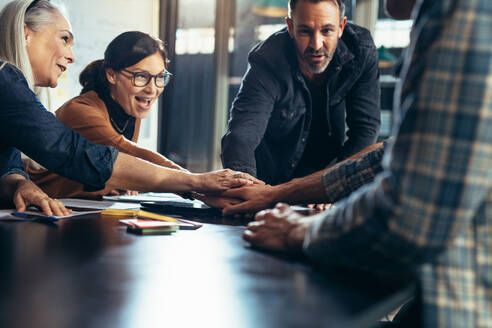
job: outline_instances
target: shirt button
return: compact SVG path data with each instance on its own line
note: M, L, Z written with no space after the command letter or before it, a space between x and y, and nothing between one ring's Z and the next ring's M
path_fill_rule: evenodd
M340 71L341 70L341 66L336 66L336 71Z
M305 140L307 139L303 138L301 140L303 143L307 141Z
M293 168L295 168L295 163L292 163L291 166Z

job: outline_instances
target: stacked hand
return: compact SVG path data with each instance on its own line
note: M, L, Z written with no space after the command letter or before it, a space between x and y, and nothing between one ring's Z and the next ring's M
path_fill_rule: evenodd
M195 189L194 197L201 200L209 206L217 208L223 208L238 204L241 201L225 194L224 191L231 190L234 188L238 188L246 186L261 185L265 183L246 173L226 169L217 171L195 175L200 179L199 187Z
M235 188L247 185L258 184L264 184L263 182L246 173L235 171L228 169L222 170L206 173L196 175L200 180L199 187L194 191L203 193L208 194L219 193L227 190L231 188Z
M241 200L227 205L223 210L223 215L229 215L243 213L243 214L256 213L257 211L272 207L275 203L274 194L270 185L260 184L255 184L240 188L230 189L221 194L221 196L238 200Z

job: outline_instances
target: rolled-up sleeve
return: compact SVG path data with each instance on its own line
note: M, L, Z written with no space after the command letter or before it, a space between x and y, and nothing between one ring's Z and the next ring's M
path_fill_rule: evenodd
M373 181L376 175L382 171L382 161L385 149L385 143L372 150L362 154L356 158L343 161L325 171L322 177L322 181L324 188L327 202L333 203L342 199L348 196L360 187Z
M65 126L51 113L46 110L35 95L31 92L22 73L11 65L6 65L0 72L0 98L1 102L0 117L0 139L5 147L14 147L22 152L51 171L68 178L84 184L86 189L91 191L103 189L106 181L110 178L118 152L114 148L91 143L85 139L78 133Z
M23 169L23 164L21 160L21 156L19 151L12 147L8 147L4 148L0 148L0 180L7 176L11 174L18 174L23 176L27 179L29 179L28 175Z

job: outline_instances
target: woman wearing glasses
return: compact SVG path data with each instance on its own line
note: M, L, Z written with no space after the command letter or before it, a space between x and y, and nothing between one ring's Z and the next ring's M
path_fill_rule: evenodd
M187 172L187 171L158 153L142 148L137 145L141 120L148 116L152 106L162 92L172 75L166 69L167 58L162 41L142 32L133 31L123 33L116 37L108 46L104 55L104 60L97 60L88 65L80 75L79 80L83 88L80 96L69 101L56 111L57 118L68 127L80 133L91 142L108 146L113 146L121 152L144 159L155 164ZM32 180L49 195L56 198L69 197L95 197L108 194L118 194L118 190L112 190L108 187L103 190L89 193L83 191L83 185L45 170L32 169L28 165L27 170Z
M229 188L251 183L255 179L244 174L225 170L202 174L192 174L184 171L156 165L119 151L114 148L89 142L78 133L65 126L43 107L35 93L36 87L56 87L58 78L75 59L72 52L73 38L71 27L59 8L45 0L26 1L16 0L7 4L0 13L0 200L14 202L18 210L23 210L25 206L30 204L42 206L45 213L60 215L67 213L62 203L48 197L31 183L26 181L20 156L21 151L51 171L84 184L86 190L100 190L108 186L115 188L144 191L173 192L184 192L193 191L205 193L216 193ZM138 105L135 109L145 109L151 97L142 91L134 94L133 99L127 99ZM154 76L160 72L152 72Z

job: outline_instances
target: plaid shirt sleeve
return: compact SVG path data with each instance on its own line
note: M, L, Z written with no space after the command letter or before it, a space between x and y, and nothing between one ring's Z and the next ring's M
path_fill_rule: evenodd
M372 150L362 154L356 158L343 161L325 171L322 177L322 182L324 187L326 199L327 202L333 203L346 197L362 186L373 181L376 175L382 171L382 160L385 148L387 143L385 141L382 145Z
M434 260L446 250L455 246L456 237L463 234L487 199L492 180L492 2L488 0L420 0L417 5L417 14L412 31L411 42L402 71L402 83L394 97L400 100L396 110L400 110L399 127L393 144L386 153L383 163L383 170L372 183L363 187L342 202L333 210L323 213L306 235L304 247L308 256L327 265L344 265L379 272L387 272L414 269L419 265ZM466 239L461 247L468 245Z

